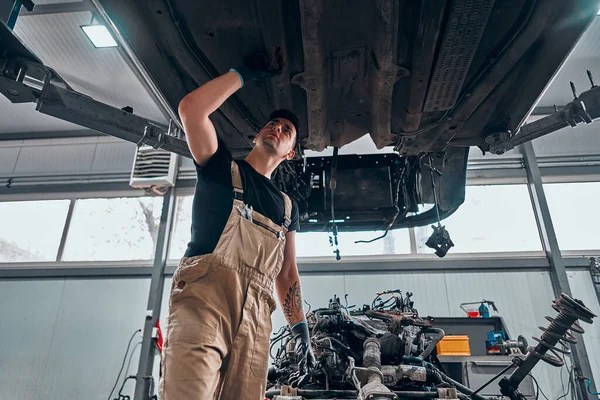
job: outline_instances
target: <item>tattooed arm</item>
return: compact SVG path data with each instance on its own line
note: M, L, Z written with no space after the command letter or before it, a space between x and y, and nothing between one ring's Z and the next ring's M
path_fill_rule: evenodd
M293 374L290 378L292 387L300 387L307 383L310 379L313 368L315 364L315 358L312 351L308 327L303 309L303 302L300 281L296 263L295 250L295 231L286 233L286 241L283 266L281 271L276 280L276 288L283 312L290 327L295 343L295 353L298 366L298 371Z
M300 281L297 268L295 252L295 231L286 233L286 243L284 255L284 260L282 269L276 280L276 288L278 297L285 317L291 328L299 322L306 322L305 314L303 310L303 302Z

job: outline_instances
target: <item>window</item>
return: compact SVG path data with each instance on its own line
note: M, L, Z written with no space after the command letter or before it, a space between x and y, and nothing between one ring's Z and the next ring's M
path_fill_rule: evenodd
M47 201L0 202L0 215L2 219L0 226L0 262L30 262L55 261L60 243L69 206L70 200L54 200Z
M397 229L391 231L383 238L374 241L370 243L355 243L355 241L368 241L376 238L382 235L386 231L375 231L341 232L338 233L338 247L342 258L345 256L373 256L391 254L410 254L410 242L408 229ZM298 257L325 257L330 256L335 257L334 251L335 247L330 245L329 238L334 236L327 232L299 232L296 236L296 253Z
M600 250L600 235L597 230L600 223L600 215L597 210L598 200L600 196L600 182L590 182L586 183L573 183L543 184L550 212L560 249L565 251L574 250Z
M446 227L455 246L448 253L514 252L519 251L538 251L542 248L528 190L526 185L494 185L492 186L467 186L465 201L454 214L442 221L442 225ZM433 231L430 225L421 227L415 228L417 251L421 253L433 254L433 250L424 245Z
M77 200L67 238L63 261L103 261L126 260L148 260L153 258L160 220L163 197L141 197L133 198L86 199Z
M410 243L408 229L391 230L386 237L370 243L353 243L357 240L370 240L382 235L384 231L368 232L340 232L338 236L339 247L341 256L360 255L403 254L410 254ZM169 259L180 259L184 254L190 239L191 217L193 196L180 196L177 201L174 231L172 236L169 255ZM329 245L329 232L305 232L299 231L296 235L296 256L301 257L314 257L335 256L333 252L334 248Z
M191 238L191 227L193 196L178 196L176 205L174 226L170 244L169 257L171 259L180 259L184 254L187 248L187 245Z

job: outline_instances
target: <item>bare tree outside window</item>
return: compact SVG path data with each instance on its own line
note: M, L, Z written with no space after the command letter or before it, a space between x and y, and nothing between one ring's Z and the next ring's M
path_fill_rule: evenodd
M67 261L85 261L150 260L154 256L163 198L155 195L155 197L95 199L85 199L77 200L66 243L63 259Z
M0 226L0 262L4 263L13 262L32 262L55 261L59 246L69 206L69 200L46 200L38 201L0 202L0 215L2 219Z

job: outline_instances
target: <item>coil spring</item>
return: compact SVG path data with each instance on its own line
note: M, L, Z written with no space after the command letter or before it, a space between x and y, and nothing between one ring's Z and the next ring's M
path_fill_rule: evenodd
M558 312L558 315L554 318L547 316L545 317L551 324L546 328L539 326L538 328L543 331L541 338L533 337L538 344L534 347L529 346L527 350L535 357L544 361L553 366L560 367L564 365L563 361L560 357L559 353L570 354L569 344L575 344L578 342L570 331L583 334L585 330L578 324L577 320L592 324L592 318L597 316L590 310L579 300L574 299L562 292L560 298L553 301L552 308ZM560 343L563 348L556 347Z

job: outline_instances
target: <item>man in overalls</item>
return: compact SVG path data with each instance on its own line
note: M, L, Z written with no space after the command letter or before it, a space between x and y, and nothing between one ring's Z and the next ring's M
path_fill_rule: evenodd
M294 157L298 120L294 114L286 110L275 111L254 139L255 146L245 160L235 160L218 137L209 116L249 80L264 79L273 74L263 69L243 65L208 82L186 96L179 105L179 112L198 175L192 213L191 241L173 276L161 366L162 373L159 389L160 400L216 399L263 400L266 388L272 313L277 307L272 292L276 292L296 343L295 352L300 365L293 386L301 385L307 380L314 361L305 315L295 256L295 232L299 227L298 207L270 181L270 176L279 164Z

